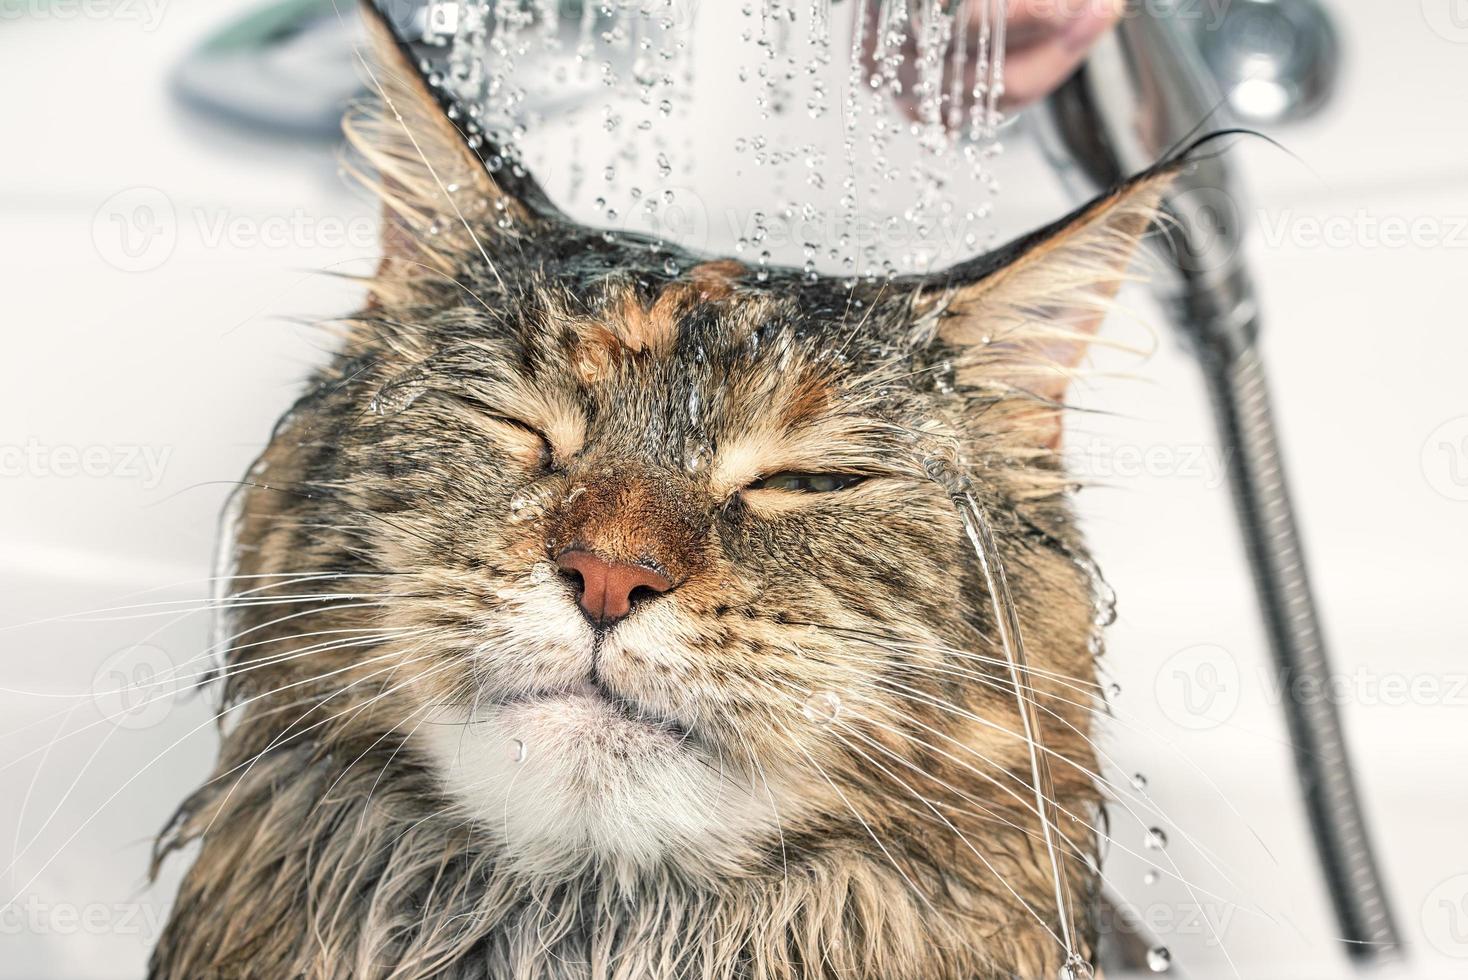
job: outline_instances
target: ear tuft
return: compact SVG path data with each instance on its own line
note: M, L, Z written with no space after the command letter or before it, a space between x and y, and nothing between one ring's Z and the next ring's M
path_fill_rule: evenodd
M492 159L499 154L482 134L470 135L460 130L414 63L411 54L382 13L368 0L360 3L369 43L361 58L372 101L349 113L342 124L349 144L360 156L371 173L353 172L384 201L384 266L379 279L393 266L401 276L423 266L449 272L451 254L484 250L488 240L509 235L551 209L531 178L510 176L508 184L492 175L480 153Z
M972 353L960 364L958 381L969 386L1000 385L1026 392L1045 405L1046 420L1040 427L1042 441L1053 447L1059 439L1058 406L1064 399L1069 381L1125 280L1138 246L1157 217L1159 206L1177 168L1167 165L1087 204L1060 221L989 256L953 268L916 297L919 312L936 316L938 339Z

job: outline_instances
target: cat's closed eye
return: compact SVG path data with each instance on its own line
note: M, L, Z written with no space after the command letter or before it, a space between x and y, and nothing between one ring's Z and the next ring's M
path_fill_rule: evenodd
M754 490L777 490L806 493L824 493L842 490L862 482L866 477L858 474L844 473L816 473L780 472L753 482L745 489Z
M549 437L536 426L520 418L495 410L480 399L460 393L435 390L430 393L438 404L454 412L462 419L469 421L477 430L490 437L524 466L534 471L548 471L556 466L555 450Z

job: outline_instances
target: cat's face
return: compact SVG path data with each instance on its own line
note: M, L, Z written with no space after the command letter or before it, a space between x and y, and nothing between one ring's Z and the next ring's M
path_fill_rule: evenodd
M353 599L327 612L329 625L366 639L235 681L235 697L274 685L291 669L337 706L326 735L356 744L403 738L402 763L430 767L446 801L524 873L562 873L590 862L627 871L671 867L704 880L775 873L800 855L842 848L888 858L906 879L1016 909L1049 901L1049 870L1016 855L1013 839L978 868L975 843L1035 834L1028 744L978 562L949 495L924 466L936 456L964 471L994 525L1047 716L1047 744L1074 857L1092 852L1095 791L1087 732L1094 695L1091 594L1054 453L1063 375L1095 317L1091 301L1114 288L1157 193L1143 181L998 256L928 279L844 285L607 239L553 214L526 175L490 172L466 149L392 42L380 40L378 79L394 110L357 131L394 215L372 304L350 324L345 349L276 434L241 524L241 571L266 576L345 569ZM264 622L251 657L272 655L266 638L300 631Z
M434 629L422 645L406 644L416 681L395 695L460 798L527 859L552 860L594 852L650 862L674 854L725 869L784 823L800 827L809 811L845 810L821 774L850 778L849 726L872 738L922 723L947 733L972 727L936 706L948 703L1018 725L994 664L964 662L961 651L986 652L977 569L947 491L926 476L922 457L932 446L963 441L958 418L996 400L958 386L945 344L915 344L909 297L752 281L735 263L708 263L672 278L629 251L611 258L614 276L505 257L506 294L481 281L474 292L496 298L483 309L452 286L432 291L442 305L366 318L353 368L320 414L339 423L327 440L331 523L400 596L382 614L383 626ZM1073 630L1086 621L1086 587L1062 555L1054 553L1075 608L1055 612ZM989 752L1005 763L1019 761L1019 743Z

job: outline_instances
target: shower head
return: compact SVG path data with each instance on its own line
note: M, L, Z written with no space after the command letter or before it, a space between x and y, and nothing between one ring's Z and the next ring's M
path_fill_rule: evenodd
M1158 285L1172 307L1173 321L1198 356L1213 401L1233 493L1271 652L1293 691L1328 687L1333 676L1289 496L1262 361L1255 345L1260 315L1243 254L1244 227L1240 193L1224 156L1193 145L1201 133L1230 130L1224 100L1169 0L1151 0L1133 9L1037 114L1042 145L1072 190L1087 197L1191 146L1195 148L1163 201L1166 259L1174 274ZM1283 702L1298 776L1323 873L1346 954L1363 966L1399 956L1401 946L1356 791L1342 725L1333 702L1289 697Z

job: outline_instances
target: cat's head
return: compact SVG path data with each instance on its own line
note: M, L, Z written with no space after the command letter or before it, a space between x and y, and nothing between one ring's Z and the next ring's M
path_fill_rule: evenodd
M1095 696L1092 592L1056 453L1065 383L1148 222L1166 176L1146 176L1004 250L930 277L849 283L692 255L583 228L558 213L522 168L456 127L384 25L370 16L377 56L370 73L386 107L350 127L387 203L385 255L368 307L348 323L343 350L277 432L243 513L240 562L248 575L350 573L331 589L350 595L311 624L266 625L233 660L277 659L233 679L235 697L279 686L283 672L357 710L338 713L326 733L406 740L398 765L417 759L437 775L443 796L524 874L569 875L588 865L667 869L710 883L767 874L837 851L895 867L909 884L1054 917L1050 871L1038 849L1028 746L981 568L947 486L931 473L962 471L990 519L1015 598L1033 671L1072 865L1093 850L1096 795L1086 737ZM268 638L306 633L324 623L362 639L289 660Z

